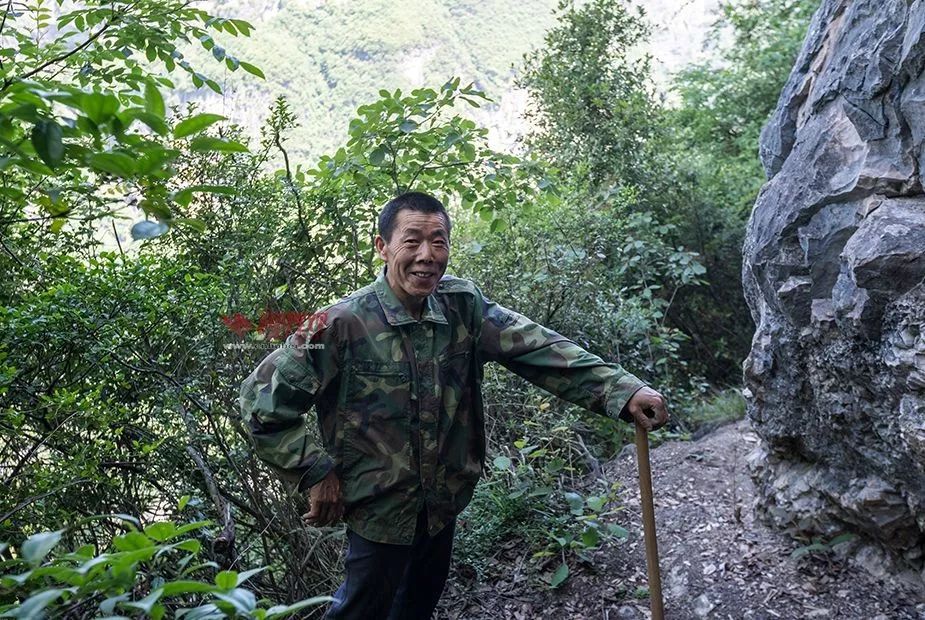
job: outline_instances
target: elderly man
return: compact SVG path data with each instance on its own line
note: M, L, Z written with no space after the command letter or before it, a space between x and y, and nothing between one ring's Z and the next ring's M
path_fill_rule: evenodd
M271 353L241 385L241 408L259 456L281 475L309 493L308 523L322 527L344 518L349 532L345 581L336 592L327 619L428 619L435 609L448 575L455 519L471 499L486 456L481 390L484 362L495 361L555 395L597 413L636 422L651 431L669 420L663 397L617 365L607 363L566 338L485 298L471 281L444 275L449 260L451 220L442 204L432 196L412 191L392 199L381 211L375 246L386 265L377 280L325 309L287 340L287 346ZM323 445L310 441L305 413L314 404Z

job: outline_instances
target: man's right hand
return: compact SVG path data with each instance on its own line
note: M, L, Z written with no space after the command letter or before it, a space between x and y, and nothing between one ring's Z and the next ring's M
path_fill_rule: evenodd
M308 513L301 516L306 524L318 527L334 524L344 516L344 504L342 495L341 482L333 470L328 473L326 477L310 488L309 493L310 508Z
M670 419L665 399L660 393L648 387L643 387L635 392L625 407L636 422L644 428L647 433L664 426Z

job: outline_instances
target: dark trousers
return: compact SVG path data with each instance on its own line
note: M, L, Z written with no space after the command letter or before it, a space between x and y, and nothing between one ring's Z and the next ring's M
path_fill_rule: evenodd
M443 590L449 571L455 520L433 537L427 535L426 511L422 511L418 518L414 539L411 545L396 545L372 542L349 530L345 580L334 595L334 601L325 616L326 620L430 620Z

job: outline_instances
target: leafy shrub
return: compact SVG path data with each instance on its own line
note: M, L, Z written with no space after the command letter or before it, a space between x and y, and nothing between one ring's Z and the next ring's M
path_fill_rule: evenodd
M166 616L185 619L242 618L265 620L289 616L303 609L329 601L331 597L316 597L288 605L272 605L243 585L263 573L261 568L238 572L232 570L220 571L214 562L201 560L202 541L195 536L208 527L210 522L196 522L178 525L168 521L154 522L143 528L138 520L127 515L109 515L98 519L118 520L128 527L128 532L115 536L102 552L89 544L67 553L50 554L60 542L65 530L37 533L27 538L15 552L0 544L0 617L41 618L47 614L62 618L117 617L148 617L157 620Z
M476 496L461 518L465 526L459 531L461 560L485 574L492 569L483 561L503 541L520 541L533 551L531 569L538 573L557 557L556 570L542 578L551 587L557 587L567 578L569 564L576 559L587 559L586 552L608 542L624 538L627 531L603 520L617 510L617 487L603 480L598 460L589 453L577 429L581 427L576 407L564 411L552 405L553 397L526 388L508 394L520 403L520 412L501 429L495 424L496 431L521 433L511 444L499 443L498 433L491 434L496 455L491 461L487 479L477 487ZM586 479L589 469L596 477L591 483Z

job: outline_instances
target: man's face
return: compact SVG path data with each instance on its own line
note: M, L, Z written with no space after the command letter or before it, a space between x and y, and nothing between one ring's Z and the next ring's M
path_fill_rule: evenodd
M390 241L386 242L383 237L377 235L375 242L378 254L387 264L387 277L390 285L398 298L404 303L410 302L415 304L421 301L434 291L440 279L446 271L449 255L449 236L445 220L441 214L419 212L402 208L396 215Z

